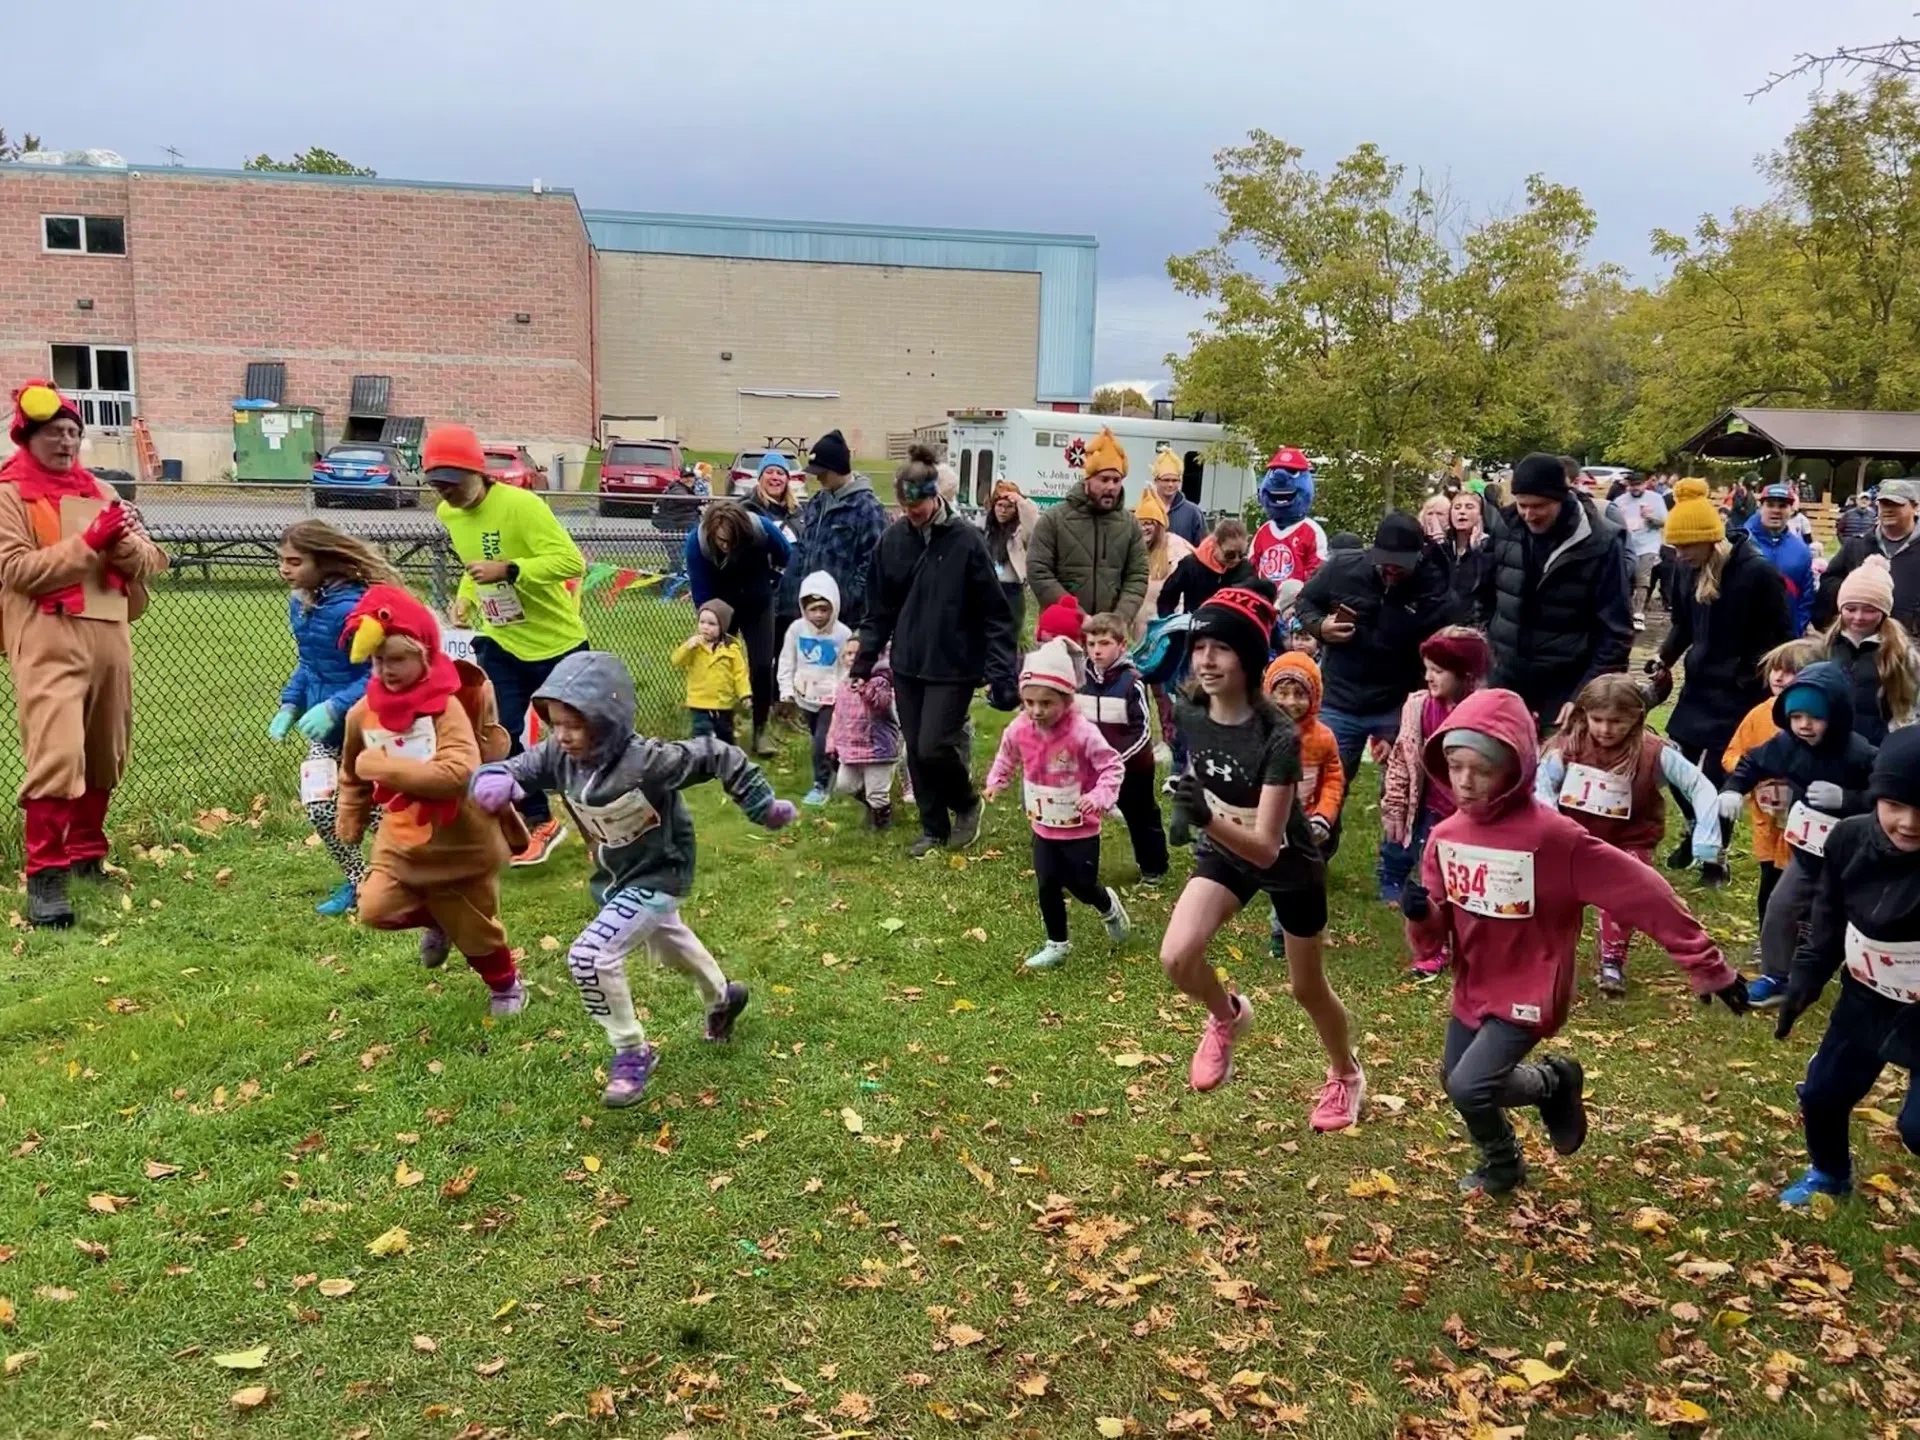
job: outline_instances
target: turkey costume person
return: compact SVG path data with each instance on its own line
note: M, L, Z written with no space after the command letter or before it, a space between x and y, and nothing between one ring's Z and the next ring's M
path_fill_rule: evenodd
M130 622L147 608L146 579L166 568L168 562L114 492L78 463L83 424L78 411L49 381L34 379L14 392L10 437L18 448L0 469L0 627L14 684L26 769L22 790L30 922L36 926L69 927L75 918L68 898L69 876L100 877L108 849L103 823L113 791L124 774L132 727Z

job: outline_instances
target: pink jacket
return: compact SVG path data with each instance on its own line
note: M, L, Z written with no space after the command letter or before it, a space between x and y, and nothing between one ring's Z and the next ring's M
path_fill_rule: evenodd
M1035 834L1044 838L1075 839L1097 836L1102 828L1098 819L1070 825L1043 824L1035 815L1034 787L1065 788L1094 803L1102 813L1116 804L1124 775L1124 764L1091 720L1070 708L1052 730L1042 732L1024 712L1007 726L985 783L988 790L998 790L1012 779L1017 768L1028 789L1028 811Z
M1380 809L1383 838L1393 845L1406 846L1420 817L1426 780L1423 753L1426 738L1420 731L1428 692L1423 689L1409 695L1403 705L1397 737L1389 749Z
M1532 798L1537 756L1535 723L1524 702L1509 690L1485 690L1465 698L1449 718L1449 728L1470 728L1495 736L1520 756L1519 773L1510 789L1471 814L1463 810L1435 825L1422 860L1422 880L1432 899L1428 917L1406 927L1415 953L1428 954L1450 942L1454 969L1453 1016L1471 1027L1496 1018L1550 1037L1563 1025L1575 985L1577 951L1586 906L1602 907L1617 920L1647 933L1675 959L1696 994L1706 995L1732 983L1735 975L1710 938L1656 870L1595 838L1573 819L1540 805ZM1441 737L1435 735L1424 748L1427 774L1445 773Z
M828 739L827 752L842 765L893 764L902 754L902 734L895 713L890 667L884 655L868 679L861 681L842 681L837 693Z

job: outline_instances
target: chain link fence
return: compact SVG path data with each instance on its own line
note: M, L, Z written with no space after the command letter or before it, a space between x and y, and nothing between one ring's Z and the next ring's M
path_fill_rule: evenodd
M265 732L296 659L287 621L288 589L277 573L278 542L287 525L316 518L376 545L446 625L461 566L434 514L432 492L351 494L332 504L306 485L147 485L131 496L151 537L170 555L171 568L152 583L152 606L133 627L135 711L131 760L109 818L114 827L147 820L165 827L221 805L242 812L258 793L280 800L296 795L304 743L270 741ZM671 650L694 629L694 613L677 582L685 536L698 511L687 501L677 514L608 513L597 495L565 492L546 496L590 566L579 604L592 647L619 655L634 673L640 727L654 734L685 735L684 678L670 663ZM11 670L0 665L0 780L10 801L24 778ZM0 803L0 855L16 864L21 854L21 812Z

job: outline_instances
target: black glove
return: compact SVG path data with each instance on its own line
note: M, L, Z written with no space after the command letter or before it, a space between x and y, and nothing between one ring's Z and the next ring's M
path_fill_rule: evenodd
M997 680L989 683L987 699L990 707L998 711L1011 713L1019 707L1020 699L1018 685L1004 680Z
M1204 787L1195 772L1191 770L1175 779L1173 797L1175 813L1182 816L1192 827L1203 827L1208 822L1209 812Z
M1790 1035L1796 1021L1818 998L1821 987L1799 971L1795 971L1790 976L1776 1020L1775 1040L1786 1040Z
M1729 882L1729 873L1725 864L1716 860L1702 863L1700 877L1702 887L1711 890L1723 889Z
M1702 1005L1710 1005L1713 999L1718 999L1736 1015L1743 1015L1751 1008L1745 977L1737 972L1732 982L1718 990L1699 996Z
M1425 920L1431 912L1431 897L1426 887L1419 880L1409 879L1403 886L1400 899L1400 910L1406 919L1417 923Z

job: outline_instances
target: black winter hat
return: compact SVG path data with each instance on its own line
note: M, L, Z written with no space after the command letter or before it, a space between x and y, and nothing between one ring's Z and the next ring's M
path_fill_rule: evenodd
M1562 500L1569 496L1570 489L1564 464L1559 456L1538 452L1526 456L1514 467L1510 489L1511 496L1530 496Z
M807 473L815 475L828 474L846 475L852 472L852 464L849 448L841 432L835 429L820 437L812 448L806 468Z
M1389 566L1411 571L1418 565L1426 544L1426 536L1418 521L1412 516L1400 511L1391 511L1381 521L1368 557L1375 566Z
M1887 800L1910 806L1920 806L1920 727L1907 726L1891 731L1878 750L1871 774L1869 793L1874 800Z
M1188 633L1189 646L1202 638L1211 638L1227 645L1238 657L1251 694L1258 691L1270 652L1270 639L1277 618L1270 587L1256 581L1246 585L1220 589L1194 612Z

